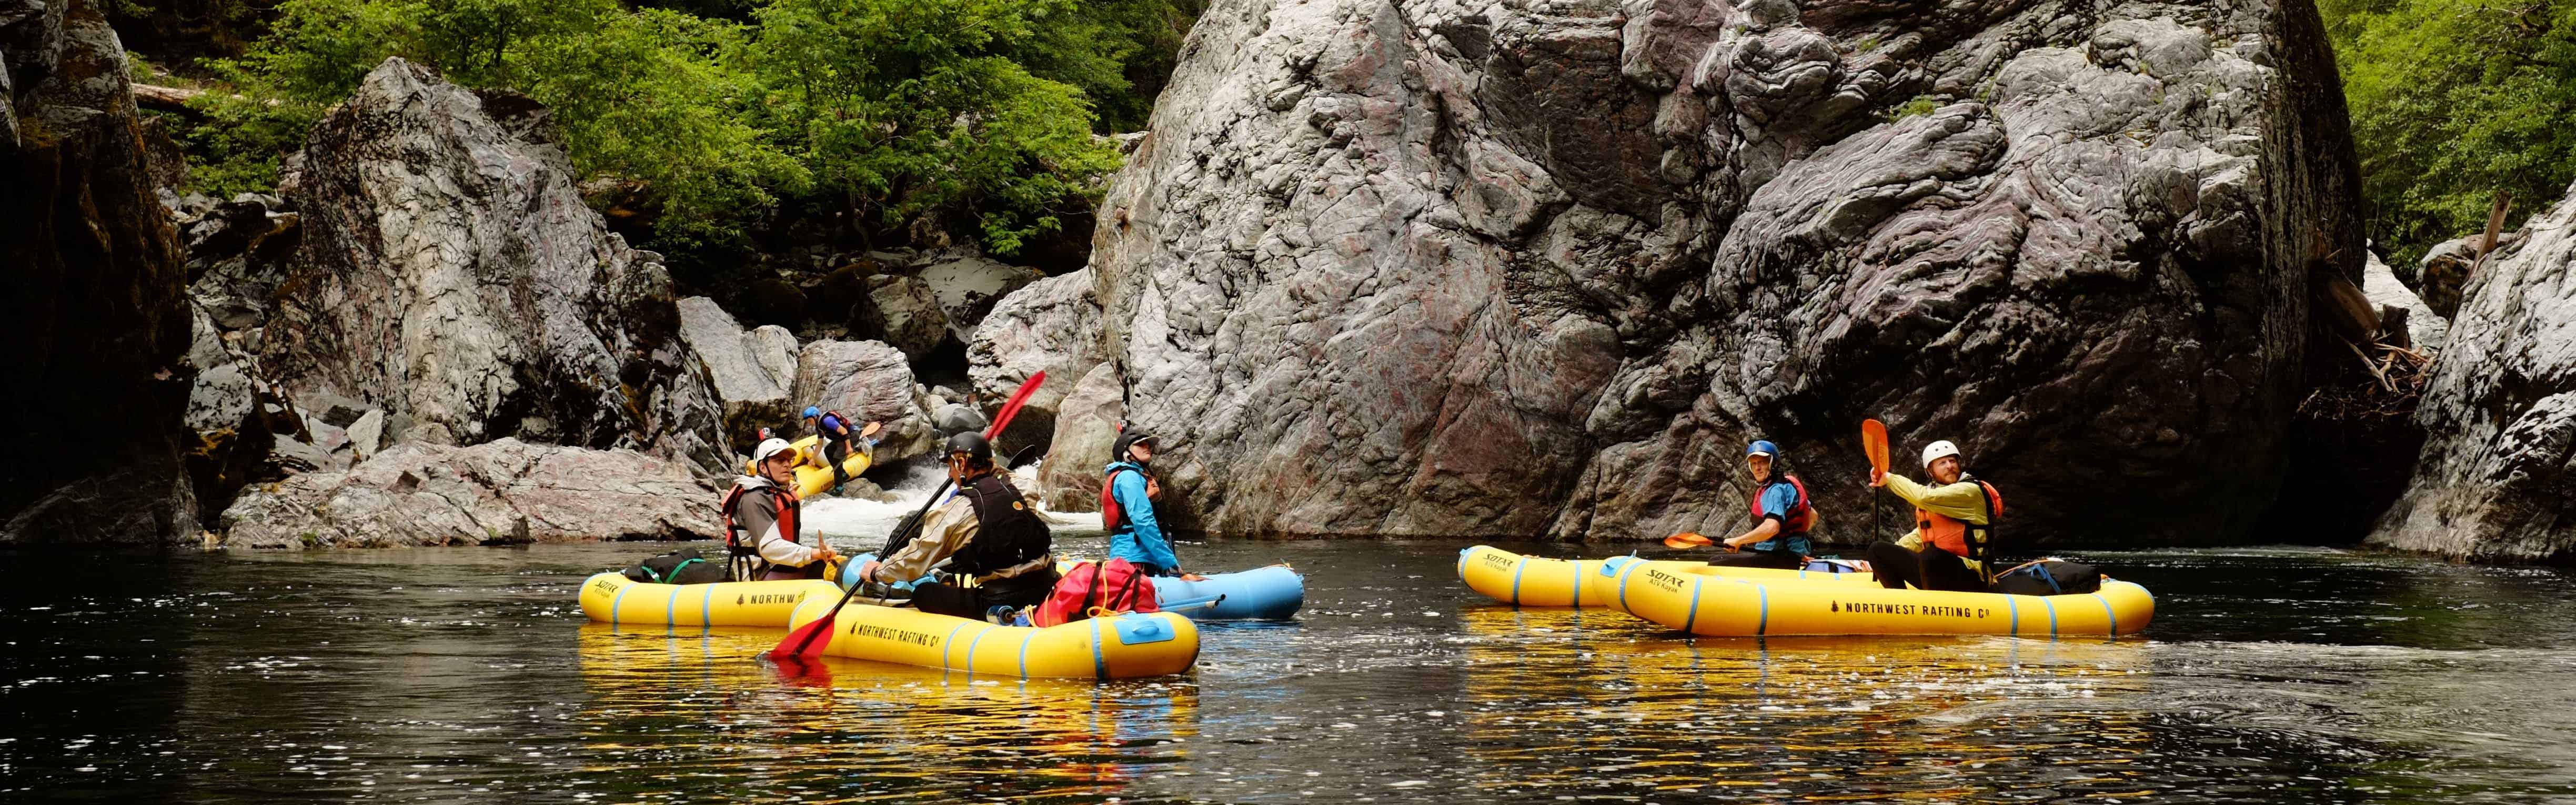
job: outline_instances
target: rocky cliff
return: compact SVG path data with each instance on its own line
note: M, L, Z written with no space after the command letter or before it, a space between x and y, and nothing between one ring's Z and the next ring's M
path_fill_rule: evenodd
M2354 170L2339 91L2314 10L2306 3L2120 3L1608 2L1484 5L1427 0L1219 0L1198 23L1144 138L1100 209L1090 270L1101 330L1048 334L1056 344L1096 343L1125 389L1127 417L1167 437L1168 515L1180 528L1263 535L1507 534L1624 540L1740 522L1743 443L1759 436L1783 443L1843 542L1864 540L1856 423L1873 415L1891 423L1903 455L1936 438L1962 442L1975 470L2007 490L2017 541L2216 541L2238 536L2271 499L2310 354L2310 288L2329 277L2361 278ZM1009 382L1003 360L977 351L979 386Z
M302 238L262 337L261 366L294 397L339 396L385 412L385 441L464 446L510 437L574 446L635 449L685 460L711 473L736 463L723 432L724 410L703 365L684 340L671 282L657 255L631 249L581 200L570 164L544 124L545 109L522 97L474 93L445 82L421 67L393 58L369 73L356 93L317 125L280 191L302 218Z
M0 126L0 277L8 285L0 298L0 423L0 543L166 542L196 538L198 503L182 468L182 412L188 404L192 372L181 360L191 343L191 315L181 289L186 282L177 236L156 197L119 42L91 0L0 0Z
M2458 308L2416 416L2427 434L2422 459L2404 496L2381 518L2371 544L2475 560L2565 560L2576 556L2576 186L2565 200L2527 221L2524 229L2470 273L2458 293Z

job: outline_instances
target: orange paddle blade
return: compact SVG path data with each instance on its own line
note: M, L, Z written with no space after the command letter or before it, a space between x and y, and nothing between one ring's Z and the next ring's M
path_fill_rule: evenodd
M1686 548L1707 546L1713 544L1713 540L1694 532L1682 532L1663 539L1665 546L1673 548Z
M1865 452L1873 469L1883 475L1889 467L1889 442L1886 427L1881 421L1874 419L1866 419L1862 424L1862 439Z

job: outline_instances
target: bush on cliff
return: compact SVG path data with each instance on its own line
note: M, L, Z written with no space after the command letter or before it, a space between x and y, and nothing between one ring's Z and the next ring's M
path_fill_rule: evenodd
M1139 125L1162 76L1140 84L1133 67L1169 64L1197 0L770 0L735 18L701 18L668 3L634 10L610 0L289 0L279 5L268 35L238 57L210 65L233 89L200 98L204 122L189 133L200 190L225 193L273 187L280 158L295 149L313 121L386 56L404 56L465 85L520 91L551 107L567 150L584 173L640 179L660 205L654 245L684 253L748 249L748 232L775 210L842 221L844 231L956 234L1007 256L1031 236L1057 231L1063 213L1088 209L1117 160L1113 147L1092 136L1104 123L1094 107L1106 95L1117 125Z
M2514 221L2547 205L2576 175L2576 0L2536 0L2508 5L2466 0L2325 0L2320 6L2335 46L2363 168L2370 231L2396 264L2412 263L2433 243L2483 230L2495 192L2510 191L2518 201Z

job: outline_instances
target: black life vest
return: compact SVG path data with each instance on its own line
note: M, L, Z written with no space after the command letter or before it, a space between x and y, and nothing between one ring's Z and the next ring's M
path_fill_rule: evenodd
M960 488L960 493L973 507L978 523L976 536L952 560L952 570L962 575L979 577L1016 567L1046 557L1051 549L1051 532L1029 507L1019 491L1009 483L1002 473L983 474Z

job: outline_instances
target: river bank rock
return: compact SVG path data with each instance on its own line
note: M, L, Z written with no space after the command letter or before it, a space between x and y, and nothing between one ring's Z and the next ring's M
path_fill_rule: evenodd
M518 95L474 93L396 57L371 70L352 97L317 124L281 194L302 216L299 248L262 338L262 367L295 396L318 391L350 397L386 412L395 441L464 446L510 437L576 446L648 450L720 474L737 464L721 427L724 413L702 363L683 338L671 282L657 255L631 249L582 201L571 165L546 128L544 108Z
M1090 269L1032 282L1000 300L978 326L968 347L969 375L973 393L989 407L1004 403L1032 375L1044 370L1050 378L1033 393L1002 436L1009 445L1044 443L1054 431L1058 408L1078 380L1106 359L1100 340L1102 312Z
M858 304L852 327L855 334L892 345L914 361L928 360L950 337L948 320L929 284L913 276L880 275L866 279L867 291Z
M196 540L200 507L181 458L189 435L182 423L195 384L185 356L193 341L180 242L158 197L132 96L126 54L94 0L0 0L0 260L9 285L0 298L0 455L0 544L79 543L172 544Z
M872 341L817 341L805 345L798 353L797 369L791 391L793 398L827 410L839 411L856 423L883 422L886 430L877 449L875 464L883 465L933 451L942 437L921 403L913 373L903 353L884 343Z
M725 437L735 445L756 445L758 428L769 427L785 433L795 428L801 408L788 397L788 385L793 382L792 360L795 338L782 327L766 324L755 332L745 332L734 318L709 297L691 297L679 300L680 334L711 380L724 411Z
M2472 560L2564 561L2576 553L2576 401L2576 186L2564 201L2527 221L2521 238L2497 250L2462 286L2460 306L2417 415L2428 436L2415 476L2405 495L2381 518L2370 544Z
M1743 518L1743 444L1756 437L1782 442L1843 543L1864 541L1864 464L1851 432L1864 416L1888 421L1903 453L1949 438L2014 502L2013 541L2222 542L2243 535L2277 489L2286 422L2305 388L2312 286L2361 276L2356 168L2323 28L2307 3L1938 3L1902 12L1851 0L1725 6L1576 0L1531 7L1337 0L1217 0L1202 18L1141 142L1100 205L1091 263L1105 357L1127 381L1130 420L1175 442L1158 462L1176 528L1253 535L1526 535L1627 540L1732 526ZM969 351L983 377L1002 378L1004 354ZM2210 455L2227 455L2234 472L2207 473Z
M685 463L627 450L600 450L530 443L508 438L468 447L414 443L393 447L343 472L306 473L246 492L223 514L223 546L259 548L384 547L590 541L612 539L695 539L721 536L714 508L720 491Z
M2447 337L2449 324L2446 317L2434 310L2403 283L2376 253L2367 253L2362 290L2372 304L2407 311L2404 324L2410 344L2416 349L2429 352L2439 350Z
M1124 421L1124 389L1113 367L1103 363L1093 367L1070 386L1054 418L1054 431L1046 457L1037 474L1037 493L1042 505L1055 512L1087 512L1099 510L1103 468L1110 462L1119 424Z

